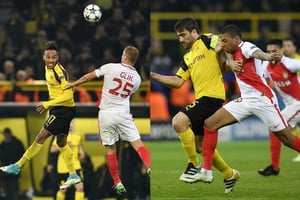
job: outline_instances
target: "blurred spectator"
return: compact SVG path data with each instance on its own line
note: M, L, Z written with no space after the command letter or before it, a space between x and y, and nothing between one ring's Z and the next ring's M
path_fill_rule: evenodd
M116 57L114 56L113 51L111 47L107 47L109 48L104 49L103 59L101 60L100 61L99 65L103 65L103 64L112 62L116 62L118 61Z
M55 37L56 27L56 23L54 6L51 5L51 4L43 2L44 3L40 3L37 14L37 22L39 30L44 30L49 38L53 38Z
M43 53L45 46L48 41L48 39L47 32L44 30L39 30L37 33L35 39L34 37L32 41L31 42L32 47L33 45L34 50L34 54L39 56L43 55Z
M71 40L74 46L73 47L75 52L79 50L83 43L84 43L88 41L93 35L94 31L94 27L92 26L84 20L81 14L82 13L80 13L75 12L70 14L70 18L68 24L67 23L68 29L67 27L69 37Z
M5 128L3 131L4 139L0 145L0 158L1 166L10 165L8 164L13 163L17 161L21 157L25 150L23 145L21 141L14 136L10 128ZM6 196L6 200L19 200L19 179L20 175L13 176L9 175L3 174L1 178L3 178L4 182L3 181L4 191Z
M3 27L0 26L0 56L2 59L0 60L3 60L3 56L5 51L5 47L12 44L11 38L8 35L6 31Z
M0 72L0 81L5 81L5 77L4 73Z
M14 45L14 49L16 49L20 48L21 45L23 45L25 34L25 27L24 22L20 16L19 13L19 11L15 9L12 9L9 18L6 22L5 21L4 28L11 39L12 40Z
M25 73L26 71L27 77L27 81L32 81L36 79L35 76L35 70L33 66L31 65L26 65L24 68Z
M290 37L287 37L283 39L283 50L284 55L291 58L300 59L300 55L297 52L297 43L295 39L294 41L294 39Z
M19 86L15 83L20 82L26 82L28 78L28 77L25 71L23 70L18 70L16 74L16 82L14 82L13 87L13 95L14 101L19 102L30 102L32 98L30 97L32 93L33 92L24 91L23 92L22 87Z
M10 81L14 81L15 79L15 63L11 60L6 60L3 64L3 71L5 76L5 80Z
M162 43L160 40L156 40L154 38L151 42L151 47L150 51L151 59L151 70L160 73L169 73L172 69L172 64L170 56L166 55L164 52L164 48Z
M8 91L9 87L8 84L4 84L2 85L1 83L0 88L0 102L7 101L10 95L10 92ZM0 82L3 81L5 81L5 74L1 72L0 73Z
M29 66L34 66L36 64L36 60L34 59L31 51L29 47L27 46L23 46L20 51L19 54L16 55L16 60L15 58L16 63L16 67L17 66L15 70L24 69L25 67L26 66L31 65Z
M120 7L114 7L112 17L106 20L105 25L106 23L107 30L110 34L111 37L117 37L119 33L120 27L127 26L127 23L123 15L123 9Z
M112 37L109 37L105 27L103 24L100 24L96 27L94 35L90 41L91 47L91 49L95 56L97 60L97 62L103 63L107 63L102 61L104 56L104 51L112 46L113 42L111 38Z
M82 74L85 74L94 70L94 68L90 66L95 66L96 64L96 60L91 51L91 49L88 43L86 44L85 44L81 47L81 51L80 52L75 59L74 63L75 67L74 69L75 69L74 75L76 78L76 79L80 78Z
M55 41L60 45L60 48L71 49L72 45L71 42L72 44L72 42L67 33L67 31L65 27L63 26L61 26L57 29L55 37Z
M4 48L3 51L3 53L1 61L2 65L3 65L3 64L6 60L10 60L14 62L15 58L15 53L13 47L13 45L9 43L7 43Z

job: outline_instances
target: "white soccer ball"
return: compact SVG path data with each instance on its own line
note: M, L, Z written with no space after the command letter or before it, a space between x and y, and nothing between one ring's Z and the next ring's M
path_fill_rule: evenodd
M94 4L90 4L88 5L84 8L83 15L86 21L87 20L89 22L96 22L100 20L102 16L102 12L100 7L98 5Z

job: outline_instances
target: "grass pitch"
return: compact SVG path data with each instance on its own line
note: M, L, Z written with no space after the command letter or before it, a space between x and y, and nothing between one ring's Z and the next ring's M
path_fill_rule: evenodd
M269 147L269 141L245 141L219 142L218 149L221 154L227 163L232 167L239 170L241 174L241 178L237 183L232 193L228 194L224 194L224 188L223 177L221 173L214 169L214 182L210 184L198 183L190 184L179 181L179 177L187 165L187 160L179 141L151 141L151 200L166 199L174 200L178 199L182 200L186 199L209 200L229 199L240 200L253 200L296 199L300 199L300 163L291 162L297 153L282 145L281 152L280 172L278 176L263 177L257 173L258 169L263 168L270 164Z

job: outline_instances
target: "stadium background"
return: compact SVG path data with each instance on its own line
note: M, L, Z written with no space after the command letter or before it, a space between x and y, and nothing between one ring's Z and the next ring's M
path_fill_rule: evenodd
M26 148L31 144L39 130L46 116L37 114L34 110L36 102L48 99L47 90L44 80L44 65L42 59L44 45L49 40L55 40L59 48L60 61L69 72L71 81L94 69L102 64L110 62L120 62L123 47L129 44L137 46L140 51L140 56L136 66L142 77L142 84L139 90L132 98L131 108L137 126L144 140L149 139L150 130L149 107L149 42L150 38L149 13L149 6L148 1L129 0L125 1L111 0L88 1L84 0L44 0L40 1L22 0L0 0L0 130L10 126L14 135L21 140ZM75 94L78 110L75 121L77 132L82 135L84 149L91 159L95 171L105 164L104 149L98 142L97 109L96 104L101 96L101 80L88 83L76 90ZM129 199L140 198L149 198L149 180L143 176L140 163L127 143L120 143L119 148L123 150L119 153L122 168L121 173L129 194ZM20 181L20 199L50 199L48 194L42 191L41 184L43 176L43 170L47 163L49 140L41 151L22 171ZM82 12L85 5L92 2L100 5L103 12L102 20L97 23L88 23L83 19ZM101 194L100 182L104 180L109 172L105 171L106 176L101 176L93 185L93 191L89 191L89 199L101 199L115 196L109 182L105 183L107 189ZM141 175L143 183L136 181ZM0 141L4 140L2 134L0 134ZM138 166L132 169L130 165Z

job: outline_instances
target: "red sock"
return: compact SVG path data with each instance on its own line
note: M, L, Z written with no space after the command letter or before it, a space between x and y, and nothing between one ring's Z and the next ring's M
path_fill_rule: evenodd
M116 154L107 154L106 157L107 161L107 165L111 176L113 178L114 184L115 185L119 183L120 182L121 182L119 175L118 166L118 162Z
M150 154L146 147L144 146L140 146L137 150L137 152L139 156L143 162L145 164L146 168L150 168Z
M300 153L300 138L299 137L295 137L295 139L294 143L292 147L294 149L298 152Z
M203 148L203 168L207 170L212 170L213 158L214 152L216 148L218 140L218 131L216 130L211 130L207 128L204 128Z
M274 169L277 170L279 169L280 158L281 142L276 136L276 135L271 132L269 133L270 141L270 147L271 159L271 163Z

